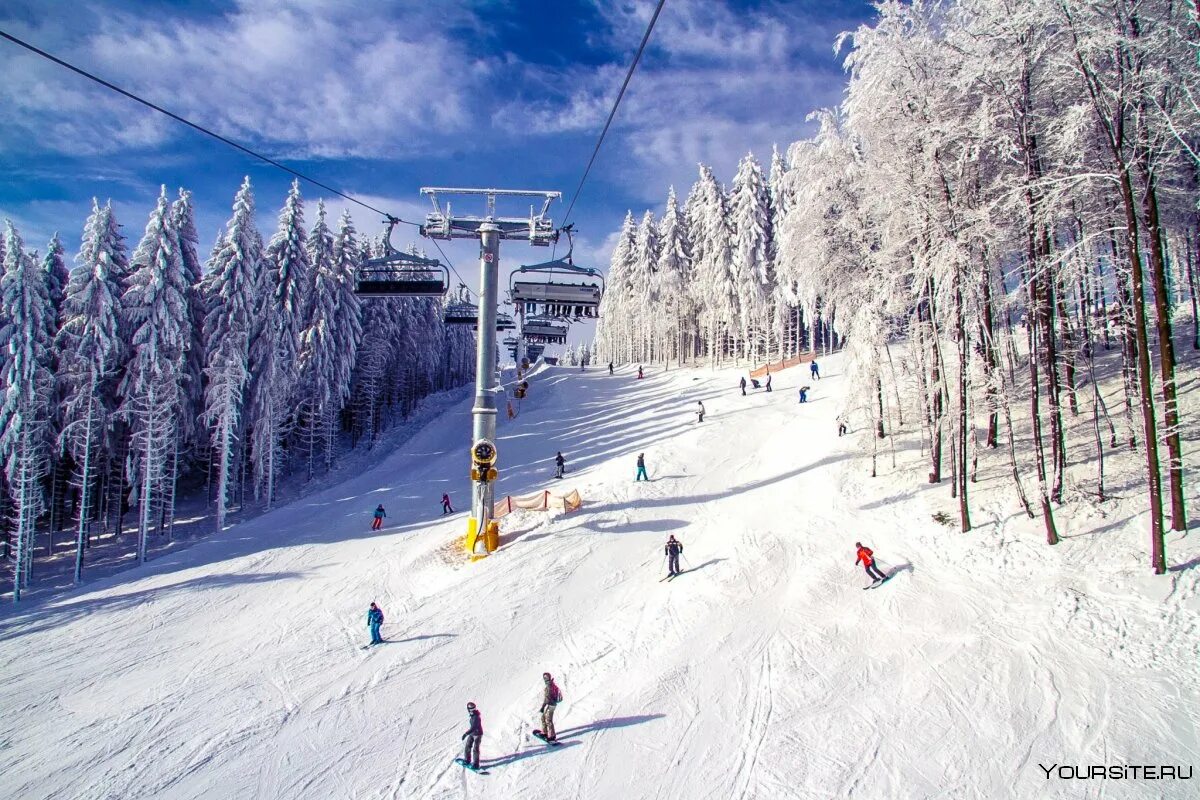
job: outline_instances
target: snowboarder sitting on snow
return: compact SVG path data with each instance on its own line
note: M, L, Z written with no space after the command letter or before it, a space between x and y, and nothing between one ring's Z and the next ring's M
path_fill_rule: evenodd
M671 534L665 546L665 552L668 559L669 575L676 575L680 574L679 563L679 558L683 550L683 545Z
M451 503L448 493L444 493L442 498L443 514L453 513L453 509Z
M705 410L704 406L702 401L698 401L697 405L698 423L702 423L704 418Z
M857 551L856 558L856 562L862 563L868 576L874 581L885 581L887 576L882 573L875 564L872 550L866 547L860 542L856 542Z
M746 396L746 380L745 376L742 376L739 385L743 396Z
M761 385L757 379L751 378L751 384L753 389L760 389Z
M813 360L810 365L810 374L813 380L820 380L819 367L817 362Z
M371 644L376 644L383 643L380 633L380 628L384 621L383 611L373 601L369 608L367 618L367 624L371 634Z
M540 711L542 719L542 732L546 740L550 742L556 741L556 732L554 726L554 714L556 706L562 699L561 691L552 678L551 673L543 673L544 686L543 701Z
M644 454L639 454L637 458L637 472L635 481L639 481L644 479L648 481L648 476L646 470L644 459Z
M565 468L565 460L561 453L562 452L557 452L555 460L556 468L556 473L555 477L558 479L563 479Z
M479 749L483 731L480 713L473 702L467 702L467 709L469 720L469 729L460 737L466 742L464 751L463 760L470 764L473 769L479 769Z
M374 513L374 517L371 530L380 530L382 526L383 520L386 516L383 504L379 504Z

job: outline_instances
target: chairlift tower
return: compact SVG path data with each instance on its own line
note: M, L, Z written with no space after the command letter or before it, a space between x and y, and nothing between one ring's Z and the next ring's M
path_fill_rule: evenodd
M492 444L491 461L479 470L480 459L474 457L476 479L472 481L472 514L468 532L468 547L474 553L476 538L485 538L485 549L494 546L486 537L492 517L494 504L494 474L497 405L495 396L496 382L496 338L500 250L500 240L525 240L533 246L547 246L558 240L559 233L546 215L550 205L562 195L554 191L421 187L421 194L429 196L433 207L421 229L421 235L433 239L478 239L480 243L480 284L475 402L472 411L472 453L481 441ZM496 214L497 197L535 198L541 202L540 210L531 204L528 217L503 217ZM483 216L453 215L449 196L484 197L486 210Z

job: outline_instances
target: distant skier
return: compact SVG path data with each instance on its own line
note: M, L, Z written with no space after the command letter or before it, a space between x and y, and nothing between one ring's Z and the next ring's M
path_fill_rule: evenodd
M380 629L384 621L384 616L382 611L374 601L370 605L367 616L367 624L371 634L371 645L383 643L380 633Z
M642 366L639 365L638 369L637 378L639 379L643 379L644 375Z
M542 721L541 733L547 742L556 742L556 736L554 724L554 715L556 706L562 699L561 691L552 678L551 673L543 673L544 688L543 695L543 702L540 710Z
M769 393L772 391L772 376L768 373L765 385L765 391Z
M612 362L610 361L608 365L608 369L610 374L610 376L614 374L614 367Z
M886 580L887 576L882 573L875 564L872 550L866 547L860 542L856 542L857 553L856 556L856 563L861 561L868 576L874 581L881 581Z
M460 737L466 742L462 761L474 769L479 770L479 754L480 742L483 735L483 731L480 713L473 702L467 702L467 708L469 723L469 729Z
M371 530L380 530L382 526L384 518L387 516L383 505L379 504L374 512L374 517Z
M811 387L805 386L799 388L799 403L807 403L807 393Z
M557 452L555 460L556 470L555 478L560 479L564 478L565 466L565 460L561 452Z
M739 384L742 396L746 396L746 386L747 384L745 376L742 376Z
M448 493L444 493L442 499L443 515L453 513L453 509L451 503Z
M841 437L845 435L848 431L847 425L844 419L839 415L836 419L838 426L838 436Z
M648 477L644 460L644 454L639 454L637 458L637 470L635 482L640 481L644 479L648 481Z
M698 418L697 422L702 423L704 418L705 412L705 408L702 401L698 401L696 413L698 414Z
M585 363L581 361L579 365L581 373L585 371Z
M817 360L813 360L810 365L810 374L812 379L816 380L820 380L819 367Z
M676 575L680 574L679 561L680 556L683 551L683 545L671 534L665 546L665 553L668 559L669 575Z

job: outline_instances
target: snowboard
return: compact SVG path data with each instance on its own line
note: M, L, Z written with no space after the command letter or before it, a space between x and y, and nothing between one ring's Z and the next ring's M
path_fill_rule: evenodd
M548 745L557 747L561 745L561 743L557 741L551 741L547 739L543 731L534 729L531 734Z
M488 771L480 768L476 768L462 758L455 758L454 761L461 766L478 774L489 774Z

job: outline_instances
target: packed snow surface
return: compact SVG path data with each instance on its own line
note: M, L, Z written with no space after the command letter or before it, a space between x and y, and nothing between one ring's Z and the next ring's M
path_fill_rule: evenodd
M578 489L584 509L568 515L523 511L504 519L502 549L473 564L462 555L470 398L465 398L368 471L136 569L9 612L0 623L0 798L36 798L804 798L1197 797L1198 780L1048 780L1039 765L1199 764L1197 547L1189 537L1171 537L1172 573L1148 575L1144 517L1060 521L1065 541L1052 549L1001 488L974 497L978 529L966 535L930 519L935 510L955 511L947 485L929 487L903 468L870 479L859 429L839 439L840 361L830 358L806 405L797 404L796 387L811 381L798 367L775 376L773 391L739 395L736 370L656 370L639 382L630 371L547 369L536 374L517 420L501 420L499 494ZM565 696L556 718L562 747L551 749L534 738L543 670L554 674ZM457 767L469 700L483 712L483 776ZM870 591L853 555L859 539L873 549L892 579ZM663 544L670 533L684 542L684 574L666 583ZM384 609L386 644L367 649L366 609L373 599ZM369 532L371 510L382 502L389 514L382 532ZM644 451L652 481L634 483L636 456ZM440 518L441 492L449 491L460 512ZM900 449L900 465L920 460L915 439ZM568 459L566 479L552 480L556 450ZM698 398L708 407L703 425L692 412Z

